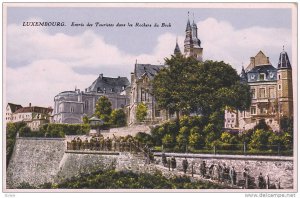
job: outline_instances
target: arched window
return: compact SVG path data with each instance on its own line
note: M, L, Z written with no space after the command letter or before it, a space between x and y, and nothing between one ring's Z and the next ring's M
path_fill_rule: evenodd
M72 106L71 105L70 112L74 112L74 107Z

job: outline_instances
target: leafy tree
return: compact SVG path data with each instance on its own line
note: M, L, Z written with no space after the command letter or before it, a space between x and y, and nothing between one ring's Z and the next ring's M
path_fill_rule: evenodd
M136 117L139 122L140 122L144 121L147 115L147 110L148 110L146 105L143 103L139 103L141 104L138 104L136 112Z
M174 143L174 139L170 134L166 134L162 139L162 144L163 144L165 148L172 148L173 147L175 142Z
M112 105L109 99L105 96L101 96L98 100L96 104L95 113L96 116L101 119L106 123L108 123L110 119L110 117L112 110Z
M176 113L177 120L179 120L179 112L184 110L186 111L190 110L187 98L191 94L187 94L191 91L187 86L187 82L189 77L190 70L197 67L198 61L191 57L186 58L180 55L170 57L170 59L166 57L165 62L168 67L161 69L155 77L152 83L153 87L153 93L155 97L156 101L160 107L169 110L170 113Z
M135 136L136 139L140 142L144 144L148 144L146 145L151 146L153 145L153 139L151 135L144 132L138 132Z
M115 126L118 127L122 127L126 125L126 117L125 113L123 109L116 109L112 111L110 118L110 123Z
M89 119L87 115L84 115L82 119L84 124L89 124Z
M160 146L162 145L162 139L164 135L164 130L163 126L157 126L151 129L151 135L153 139L155 145Z
M12 123L7 123L6 128L6 163L7 167L9 163L9 161L13 152L14 147L16 139L17 129L16 124Z
M281 118L280 121L280 126L282 131L289 132L292 136L293 134L293 118L290 118L285 116Z
M289 132L285 132L282 136L282 142L285 149L293 149L293 137Z
M19 129L19 133L20 137L30 137L32 132L31 133L31 129L27 126L24 126Z
M210 123L205 126L203 131L205 135L205 145L210 148L212 148L213 144L213 142L217 140L219 137L217 136L216 127L215 129L214 124Z
M188 141L189 132L189 128L185 126L181 128L180 129L178 135L176 136L176 140L177 146L180 150L184 150L186 148Z
M221 135L220 139L222 147L224 148L222 149L230 149L232 150L237 148L239 143L239 142L236 135L234 135L228 132L223 132Z
M188 141L190 146L195 149L199 149L203 147L204 145L204 138L200 133L200 128L197 126L193 127L190 131L190 134L188 138Z
M257 129L253 134L251 137L251 140L249 145L251 149L264 150L266 150L268 148L269 142L269 138L273 132L267 131L265 131L261 129Z
M211 113L224 110L226 106L241 110L249 109L251 102L251 98L249 86L240 82L240 78L235 69L223 62L211 61L205 61L204 63L200 63L192 57L186 58L182 56L173 56L169 59L166 59L166 68L161 70L155 77L153 81L153 93L158 103L161 107L177 113L179 116L179 111L198 112L205 116L209 116Z

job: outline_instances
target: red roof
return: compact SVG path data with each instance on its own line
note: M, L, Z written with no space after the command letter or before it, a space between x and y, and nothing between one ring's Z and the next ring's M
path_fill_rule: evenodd
M32 107L24 107L20 109L19 109L14 113L31 113L29 112L35 113L39 113L48 114L52 112L53 110L52 108L48 108L42 107L34 106Z

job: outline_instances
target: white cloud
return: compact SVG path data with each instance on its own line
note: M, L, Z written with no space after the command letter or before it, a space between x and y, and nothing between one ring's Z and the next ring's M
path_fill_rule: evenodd
M28 65L14 69L15 68L7 68L6 72L7 80L6 91L7 97L7 101L10 102L21 103L22 105L26 105L30 103L33 105L53 106L53 99L55 95L62 91L70 90L74 90L75 86L83 88L88 87L97 76L93 75L81 75L76 73L72 71L70 67L64 63L56 60L50 59L45 59L36 61L35 61Z
M239 73L243 62L244 66L248 66L251 55L254 56L261 50L268 56L270 57L270 60L274 67L277 67L277 61L283 45L285 45L287 49L291 49L291 31L287 29L279 28L251 27L243 29L236 29L229 23L225 21L218 21L212 17L197 23L199 38L201 39L204 50L204 59L221 60L232 65Z
M143 53L136 55L129 54L123 51L119 50L117 46L106 43L101 35L97 35L92 31L86 31L81 34L72 36L61 33L52 35L42 28L34 28L18 26L13 24L8 26L7 31L7 55L8 63L21 64L26 64L16 68L13 64L7 68L7 101L19 103L25 105L30 102L37 105L53 106L53 97L61 91L74 89L76 84L78 88L83 89L90 85L96 79L97 75L82 75L74 72L73 68L84 68L86 67L98 69L101 73L101 66L109 67L113 70L116 76L128 76L132 71L136 58L139 63L163 64L164 58L172 54L175 46L176 34L166 33L159 36L151 54L147 54ZM283 44L290 48L291 44L291 35L290 30L277 28L254 27L243 29L235 29L230 23L223 21L218 21L212 17L198 23L198 33L204 49L204 59L222 60L233 65L239 71L243 61L245 66L249 63L250 56L254 56L260 49L264 51L267 56L270 56L271 62L276 63ZM181 51L183 52L184 28L182 29L183 34L178 39ZM126 74L118 73L125 70Z
M104 70L108 67L114 71L115 76L128 76L132 70L136 59L141 63L163 64L164 57L169 56L175 46L175 36L171 34L165 34L158 37L156 46L151 54L142 54L135 56L121 51L115 46L105 43L104 39L92 31L86 31L79 35L71 36L61 33L53 35L47 33L44 29L26 28L12 24L8 26L7 33L7 40L8 46L7 50L8 58L8 63L12 62L18 64L26 63L27 64L16 67L10 64L7 68L7 88L7 101L25 104L30 103L38 105L53 105L53 97L60 92L66 90L73 90L76 84L78 88L83 89L87 87L96 79L97 75L84 75L74 72L73 68L82 68L86 67L98 69L101 74L101 65ZM123 74L118 72L123 71L125 66L126 73Z

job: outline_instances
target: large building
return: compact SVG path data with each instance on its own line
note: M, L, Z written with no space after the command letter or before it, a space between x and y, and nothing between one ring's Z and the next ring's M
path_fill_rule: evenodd
M225 114L225 128L228 128L240 130L247 130L253 128L260 120L264 119L267 124L271 127L273 131L280 131L280 119L285 116L286 117L293 118L293 101L292 78L292 68L287 53L283 50L280 54L277 68L273 67L270 62L268 57L261 51L254 57L250 57L250 63L246 69L242 68L241 80L249 85L252 97L250 110L244 111L239 111L238 113L226 111Z
M150 94L151 90L150 82L161 68L166 67L165 65L139 64L135 63L134 71L131 75L131 91L130 104L128 108L128 123L129 125L138 123L136 116L136 109L140 103L144 103L147 107L147 111L146 122L152 123L156 123L170 118L170 115L165 110L161 110L156 104L154 97ZM193 20L192 26L189 19L188 19L185 32L186 32L184 43L184 55L187 57L194 56L197 60L202 61L203 59L203 49L201 46L201 42L198 36L198 30L197 26ZM182 54L180 49L177 40L174 51L174 54Z
M10 103L9 102L6 108L6 112L7 118L6 117L7 122L14 122L12 123L19 122L26 122L27 126L31 128L31 130L35 131L38 130L41 125L49 122L53 109L49 107L48 108L44 107L35 106L31 106L31 102L28 107L22 107L21 105L17 105Z
M86 91L80 91L78 88L73 91L65 91L60 93L54 97L54 106L53 117L52 122L57 123L70 123L68 124L82 123L83 116L92 117L94 113L97 100L102 96L108 97L111 103L113 109L122 108L129 104L129 92L130 83L126 77L121 77L113 78L109 77L105 77L101 73L98 78L92 83L93 84L84 90Z

